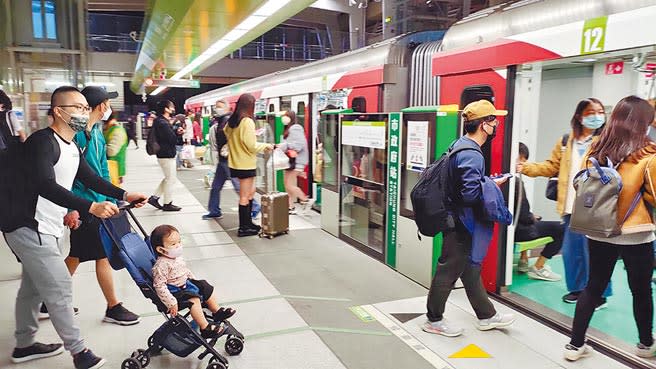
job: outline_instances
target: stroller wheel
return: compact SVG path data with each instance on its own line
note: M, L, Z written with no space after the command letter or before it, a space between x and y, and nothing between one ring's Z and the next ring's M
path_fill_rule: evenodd
M148 366L150 362L150 358L149 355L145 354L145 350L141 349L138 349L138 350L132 353L131 358L138 360L142 368L144 368Z
M225 345L224 347L226 352L231 356L239 355L242 351L244 346L243 341L243 340L238 337L232 336L230 336L226 341Z
M148 346L151 352L155 354L160 353L163 349L163 347L158 345L156 347L154 340L154 336L150 336L148 340Z
M208 365L206 369L227 369L227 367L222 363L217 361L209 364Z
M122 369L140 369L142 368L140 362L133 358L129 358L124 360L121 366Z

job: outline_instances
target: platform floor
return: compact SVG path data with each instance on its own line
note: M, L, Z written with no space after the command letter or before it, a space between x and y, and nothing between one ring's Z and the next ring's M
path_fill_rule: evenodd
M236 237L236 195L227 183L222 195L224 218L218 221L201 221L208 194L202 179L209 167L198 165L192 169L180 171L174 202L184 208L180 213L162 213L150 207L137 210L136 214L148 231L158 224L171 223L183 233L184 255L193 272L215 284L221 304L233 306L239 312L230 321L247 336L244 353L237 357L229 357L230 368L257 369L357 369L502 368L506 369L599 368L611 369L626 367L599 353L576 363L570 363L562 359L562 349L568 338L527 317L519 316L516 324L504 331L479 332L473 325L475 318L462 290L455 290L447 306L447 318L465 327L465 334L455 339L422 333L420 326L424 321L426 289L319 229L319 215L315 213L291 217L291 233L272 240ZM106 304L96 281L93 263L84 263L74 277L74 305L81 310L77 320L89 347L107 360L106 368L119 368L122 361L138 348L145 348L147 339L164 319L142 295L125 270L114 273L117 293L125 306L143 316L140 324L128 328L101 322ZM20 266L15 262L6 246L2 244L0 255L0 295L5 296L5 308L0 311L0 368L25 369L48 368L72 368L71 358L67 354L17 365L10 364L9 356L14 346L14 298L19 285ZM156 188L162 176L154 158L132 147L128 151L128 171L125 189L150 193ZM200 361L193 354L184 359L165 354L153 358L149 368L205 368L207 359ZM42 321L38 339L42 342L59 342L50 321ZM467 354L486 358L453 358L463 348ZM501 312L511 311L507 307L495 302ZM627 324L632 324L632 318L626 316ZM62 240L66 250L68 241Z

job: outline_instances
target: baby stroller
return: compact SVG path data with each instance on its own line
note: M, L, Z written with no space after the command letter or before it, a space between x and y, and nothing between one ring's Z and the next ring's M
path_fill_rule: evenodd
M145 297L151 300L166 320L147 340L147 350L139 349L133 352L130 358L125 359L122 363L121 369L139 369L147 367L150 362L150 357L160 353L164 348L178 357L186 357L201 347L205 350L197 357L201 360L210 354L210 359L207 369L228 369L228 360L213 348L220 337L216 337L206 341L201 336L194 321L190 317L190 311L184 311L190 307L190 303L181 303L179 307L180 312L175 316L168 316L166 307L157 296L152 283L152 268L155 262L155 255L150 246L147 234L131 210L135 204L123 203L119 206L120 214L110 219L103 219L100 231L107 257L115 271L125 267ZM222 321L225 328L221 336L226 336L225 351L231 356L240 354L243 350L244 336L231 325L229 320ZM128 214L144 237L143 238L133 231ZM211 323L214 317L206 312L206 317Z

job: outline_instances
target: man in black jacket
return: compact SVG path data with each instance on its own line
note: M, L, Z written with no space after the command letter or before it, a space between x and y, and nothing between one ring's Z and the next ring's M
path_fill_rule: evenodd
M101 218L108 218L119 212L117 206L110 202L97 203L75 196L71 191L74 181L78 180L92 190L112 198L145 204L147 197L138 193L128 193L97 176L85 161L73 139L75 133L86 129L90 109L84 96L75 87L59 87L51 96L52 125L31 135L25 144L25 152L23 170L13 173L12 178L19 190L21 207L11 207L8 214L3 212L2 231L9 246L22 263L22 278L16 301L16 346L11 358L12 362L17 363L59 354L63 352L62 344L44 344L34 341L39 325L37 317L41 300L47 305L53 326L64 343L64 348L72 353L76 369L98 368L106 362L87 349L74 320L74 312L72 304L72 280L59 249L58 242L64 231L63 219L69 209ZM11 223L4 221L5 217L11 218Z
M176 166L176 145L180 132L176 132L172 126L170 120L175 111L174 103L168 100L159 101L157 109L158 116L153 123L150 134L155 134L156 140L160 148L156 155L159 164L163 172L164 177L155 192L155 196L151 197L148 202L155 207L164 211L181 211L180 207L173 205L172 201L173 193L173 187L177 179ZM163 196L163 207L159 202L159 196Z

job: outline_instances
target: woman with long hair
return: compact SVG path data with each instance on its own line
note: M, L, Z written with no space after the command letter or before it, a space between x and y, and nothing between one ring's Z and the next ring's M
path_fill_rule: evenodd
M255 98L250 94L243 94L238 99L235 110L229 119L224 131L227 138L229 151L228 160L231 176L239 179L240 184L239 197L239 226L238 237L257 235L261 228L252 222L251 214L253 206L253 197L255 192L254 179L256 175L256 156L258 152L269 151L273 149L273 145L257 142L255 128L254 118Z
M591 148L589 156L597 159L601 165L609 165L608 160L615 163L623 184L617 203L617 213L618 225L628 215L622 226L622 232L619 236L603 238L589 236L590 274L588 283L577 301L570 344L566 345L564 354L565 358L572 361L588 355L592 351L585 343L585 335L596 306L602 298L602 294L610 280L618 257L622 258L627 272L628 282L633 298L633 312L640 339L634 352L640 357L653 357L656 349L652 335L653 315L653 306L651 281L654 258L652 244L655 239L652 209L656 206L654 182L656 181L656 144L648 138L648 128L654 119L654 109L647 101L635 96L630 96L621 100L613 110L606 128L601 134L599 139ZM642 192L641 198L633 210L629 212L634 198Z
M302 211L305 211L312 207L312 202L302 190L298 186L298 177L306 178L305 169L309 161L308 147L303 126L296 122L296 113L292 110L287 110L282 117L282 121L284 125L283 140L277 147L284 152L290 157L290 167L284 171L284 183L286 192L289 194L289 214L296 214L295 205L297 198L302 207Z
M550 177L558 176L557 197L557 210L562 218L565 230L562 245L562 252L565 274L566 285L568 292L561 299L566 303L574 304L588 282L589 268L589 257L586 237L580 234L570 232L569 226L575 195L575 191L573 187L573 179L575 175L583 166L583 160L593 143L597 141L605 126L605 110L601 101L595 98L589 98L579 101L570 122L572 131L568 134L559 139L552 151L550 159L539 163L517 163L517 172L532 177ZM521 272L527 272L530 279L546 280L560 279L560 276L553 272L546 263L546 258L540 257L536 263L529 268L527 263L518 267ZM606 298L612 294L610 283L604 294L604 298L600 300L597 309L606 308Z

